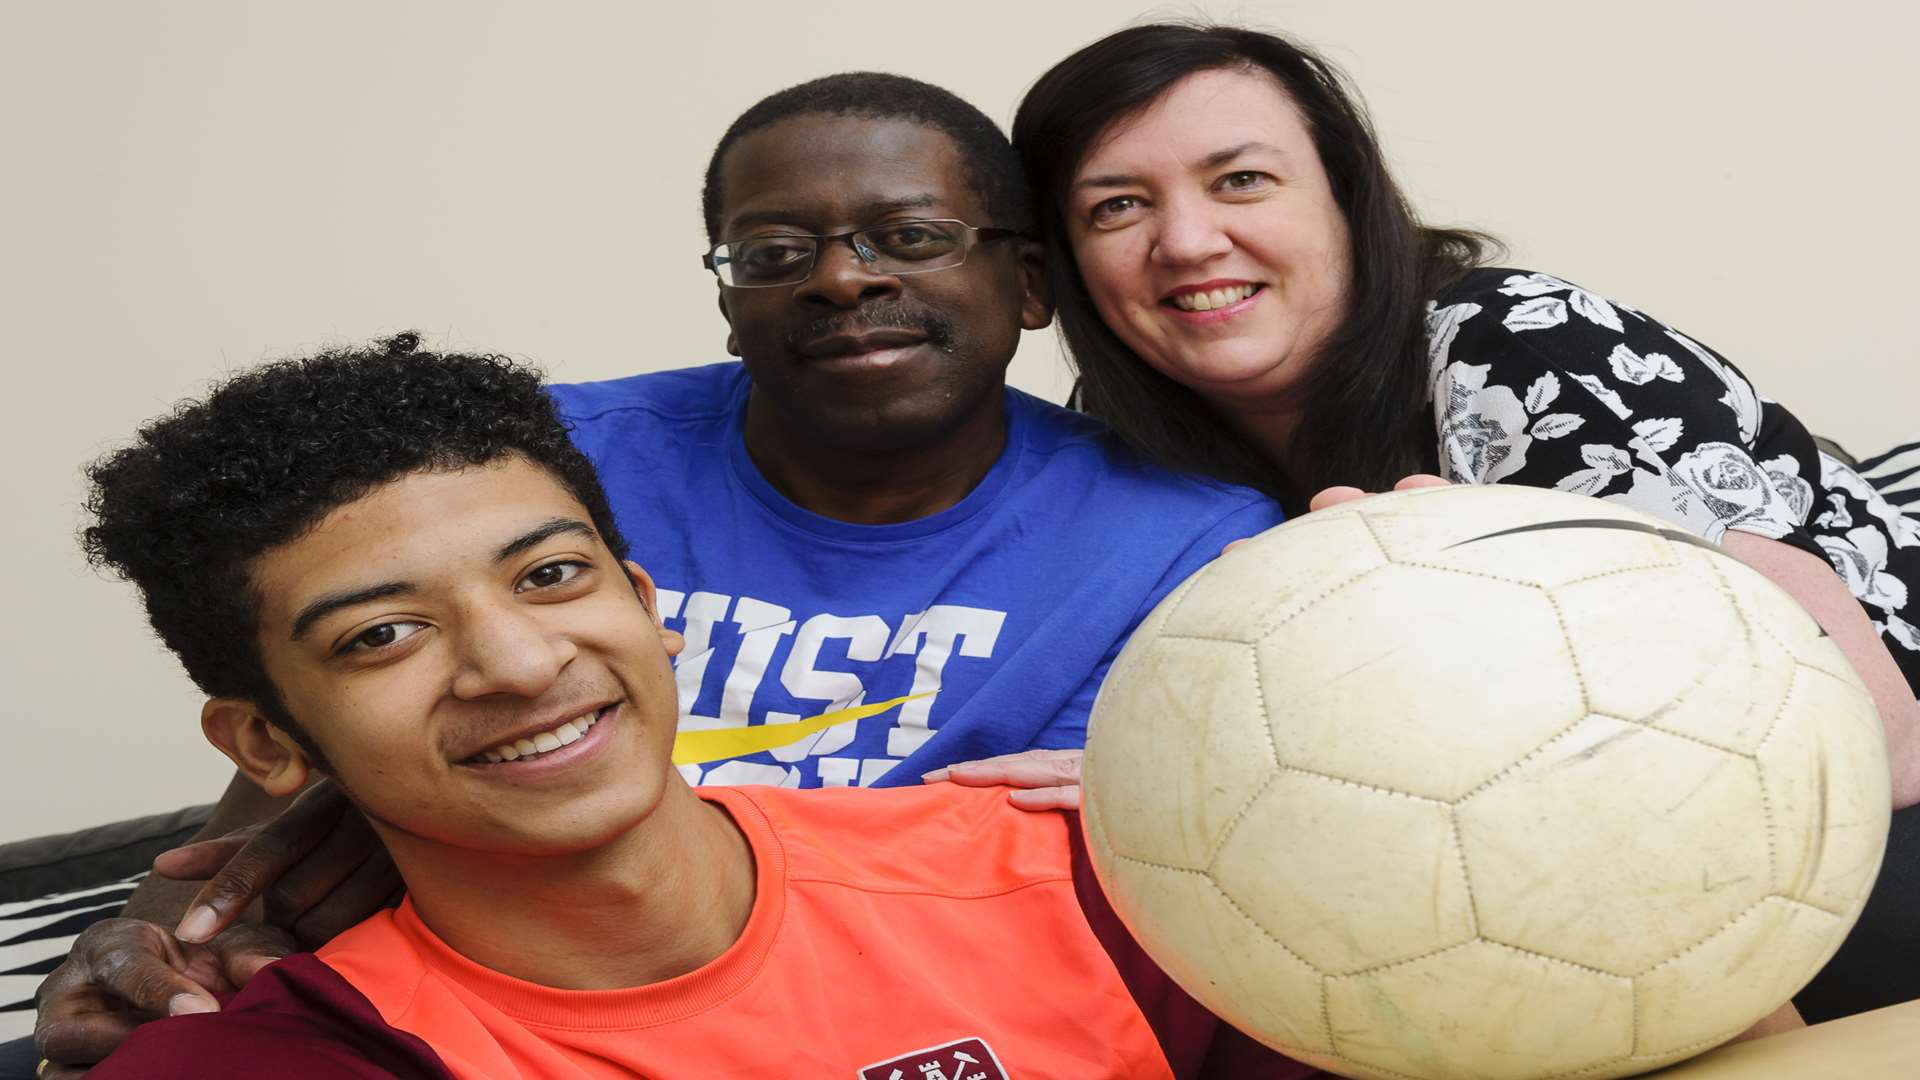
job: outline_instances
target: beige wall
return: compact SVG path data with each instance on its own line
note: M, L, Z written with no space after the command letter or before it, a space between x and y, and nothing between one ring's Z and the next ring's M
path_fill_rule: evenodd
M616 3L15 3L0 5L0 357L5 367L0 663L7 737L0 758L0 842L212 798L227 770L196 732L197 695L145 631L129 588L92 577L75 550L79 465L216 373L328 343L417 326L447 342L535 357L561 379L591 378L721 359L722 330L703 271L696 190L708 148L731 117L769 90L854 66L892 69L950 86L1002 121L1044 65L1137 14L1102 0L970 0L950 5L742 1L724 5ZM1511 240L1515 259L1620 297L1718 347L1817 428L1868 450L1920 432L1920 353L1909 339L1920 222L1911 188L1920 160L1911 120L1920 74L1907 52L1920 24L1911 5L1846 2L1302 2L1207 8L1291 31L1325 47L1363 86L1403 180L1430 219L1488 227ZM1014 368L1016 384L1058 398L1066 382L1050 336L1030 335Z

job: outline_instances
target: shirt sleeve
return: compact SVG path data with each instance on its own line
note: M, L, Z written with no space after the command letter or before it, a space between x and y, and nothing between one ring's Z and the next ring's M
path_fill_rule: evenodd
M108 1059L89 1071L90 1080L203 1080L215 1076L273 1077L277 1080L456 1080L437 1056L419 1037L387 1026L371 1002L312 954L295 954L260 971L244 990L223 1000L221 1011L158 1020L138 1027Z
M1659 516L1716 543L1728 528L1786 541L1817 555L1823 554L1806 529L1821 465L1812 435L1783 408L1759 396L1738 369L1712 350L1636 310L1545 274L1482 272L1473 279L1481 284L1431 306L1428 316L1433 405L1442 474L1459 483L1516 483L1595 496Z

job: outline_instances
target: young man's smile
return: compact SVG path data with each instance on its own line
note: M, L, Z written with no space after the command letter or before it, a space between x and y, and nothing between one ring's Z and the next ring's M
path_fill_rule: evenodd
M576 755L559 755L558 752L585 740L588 732L612 715L620 702L610 703L582 710L569 710L566 718L552 724L540 722L529 725L521 732L498 741L496 745L461 759L460 764L474 766L493 764L514 763L521 769L515 775L525 775L524 770L536 764L571 759ZM595 744L604 741L605 730Z

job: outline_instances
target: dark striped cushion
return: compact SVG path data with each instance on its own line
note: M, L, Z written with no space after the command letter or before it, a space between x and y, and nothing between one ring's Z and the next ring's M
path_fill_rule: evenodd
M1911 513L1920 513L1920 443L1910 443L1880 455L1863 460L1857 470L1891 503Z

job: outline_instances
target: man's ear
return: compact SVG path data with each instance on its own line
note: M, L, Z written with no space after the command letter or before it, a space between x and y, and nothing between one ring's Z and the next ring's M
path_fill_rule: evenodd
M314 767L304 751L285 731L270 722L253 702L233 698L213 698L204 703L201 720L202 729L208 741L233 761L240 771L270 795L285 797L298 792L305 786Z
M1020 244L1018 260L1023 290L1022 327L1027 330L1045 329L1053 321L1053 305L1045 271L1045 248L1037 242L1022 240Z
M666 629L657 602L657 591L649 575L634 561L626 560L623 564L635 591L651 617L668 655L677 656L684 647L684 638L679 632Z
M731 316L726 301L726 293L723 287L717 294L717 304L723 317L728 322L729 330L725 345L728 354L738 357L740 353L735 334L732 328Z

